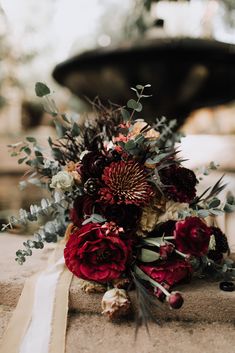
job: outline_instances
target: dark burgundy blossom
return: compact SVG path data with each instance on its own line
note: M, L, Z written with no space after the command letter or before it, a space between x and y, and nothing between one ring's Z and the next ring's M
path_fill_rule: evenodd
M188 202L188 203L192 201L196 195L196 188L197 180L194 172L186 168L177 166L175 164L160 170L159 173L161 181L164 186L164 192L168 197L168 198L173 200L177 202Z
M185 254L196 256L201 256L205 255L208 251L209 244L210 240L210 237L212 233L211 228L206 225L206 223L197 217L189 217L184 220L176 222L174 233L174 237L177 250Z
M211 231L213 236L214 234L215 242L215 249L209 251L208 256L208 257L216 262L220 262L223 258L223 254L226 254L229 250L229 248L227 239L226 235L222 232L220 228L216 227L211 227Z
M73 208L71 209L70 214L70 218L73 223L77 226L80 227L85 219L90 216L93 212L94 205L95 201L91 196L87 195L83 195L78 197L77 198L74 202Z
M169 220L156 226L156 227L153 231L148 234L149 237L156 237L169 236L173 236L173 234L175 227L176 221Z
M65 261L66 265L71 272L78 277L88 280L92 280L98 282L107 282L119 278L126 269L130 257L131 249L130 244L127 239L123 240L121 238L116 231L112 233L112 227L95 223L90 223L83 226L72 234L70 236L65 248L64 253Z
M82 178L83 182L90 178L100 178L103 172L105 166L107 166L109 162L109 160L106 156L101 153L91 152L87 152L89 153L85 154L82 160L80 171Z
M114 222L125 229L125 231L129 231L130 230L134 232L137 229L138 225L141 215L141 208L134 205L106 205L99 204L99 213L101 213L108 221L112 221Z

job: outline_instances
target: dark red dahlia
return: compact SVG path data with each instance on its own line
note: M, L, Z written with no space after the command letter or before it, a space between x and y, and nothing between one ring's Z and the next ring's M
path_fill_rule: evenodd
M204 221L197 217L189 217L184 220L176 222L174 234L176 249L185 254L196 256L201 256L205 255L208 251L209 244L211 235L212 234L211 227L208 227Z
M132 161L121 161L117 162L112 162L109 166L105 167L102 177L102 179L105 185L104 187L100 189L100 199L110 204L132 204L137 206L146 204L149 200L154 194L154 193L147 181L145 172L142 166L138 162Z
M164 191L168 197L168 198L173 200L177 202L191 202L196 195L196 188L197 180L194 172L186 168L177 166L175 164L160 170L159 173L161 181L164 186Z

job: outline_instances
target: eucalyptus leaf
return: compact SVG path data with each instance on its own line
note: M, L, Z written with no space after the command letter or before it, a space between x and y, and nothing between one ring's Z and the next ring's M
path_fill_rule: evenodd
M28 157L22 157L24 158L20 158L18 161L18 164L23 164L21 163L25 162Z
M130 150L136 148L136 144L134 140L130 140L126 143L125 144L125 148L126 150Z
M203 210L198 210L197 214L198 214L199 217L204 218L208 217L209 215L209 211L207 210L201 209Z
M125 121L131 120L130 119L130 115L128 111L126 109L122 108L121 110L121 114L124 120Z
M38 97L42 97L47 95L50 94L50 90L47 85L41 82L37 82L35 85L35 92Z
M128 108L132 109L138 112L140 112L142 109L142 104L138 102L133 99L130 99L127 103Z
M37 142L36 138L29 136L27 137L26 138L26 139L28 142L35 143Z
M220 200L217 198L213 198L215 199L212 199L209 203L208 207L211 208L215 208L219 206L220 204Z

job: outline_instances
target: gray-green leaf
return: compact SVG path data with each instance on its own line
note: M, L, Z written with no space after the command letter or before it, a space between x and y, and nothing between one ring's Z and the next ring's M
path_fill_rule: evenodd
M41 82L37 82L35 85L35 92L38 97L42 97L47 95L50 94L50 90L47 86L47 85Z

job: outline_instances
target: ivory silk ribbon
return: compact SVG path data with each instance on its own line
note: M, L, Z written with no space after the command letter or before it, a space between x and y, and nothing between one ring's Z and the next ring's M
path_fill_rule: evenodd
M27 280L16 308L1 342L0 353L65 353L65 342L67 321L68 305L68 297L69 289L72 278L72 273L65 267L63 255L63 247L60 243L54 251L47 268L43 271L33 276Z

